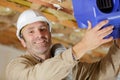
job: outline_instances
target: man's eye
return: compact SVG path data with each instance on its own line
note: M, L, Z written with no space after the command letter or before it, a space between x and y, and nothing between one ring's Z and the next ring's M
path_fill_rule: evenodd
M42 29L41 30L41 31L45 31L47 29L44 28Z
M40 31L46 31L48 29L46 28L41 28Z
M35 31L29 31L29 33L33 33Z

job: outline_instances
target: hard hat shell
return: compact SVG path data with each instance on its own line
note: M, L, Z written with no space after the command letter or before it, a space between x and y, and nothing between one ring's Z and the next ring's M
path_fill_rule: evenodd
M50 21L48 21L46 17L41 14L41 13L37 11L32 9L27 9L29 10L26 10L20 14L20 15L17 21L17 30L16 34L19 40L21 37L20 38L21 34L21 29L27 25L38 21L44 21L48 23L49 25L49 29L51 32L51 25Z

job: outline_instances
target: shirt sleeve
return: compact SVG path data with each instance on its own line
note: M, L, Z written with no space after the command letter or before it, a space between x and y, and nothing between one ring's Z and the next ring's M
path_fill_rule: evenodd
M77 61L73 59L72 53L72 49L71 48L58 55L53 58L45 60L43 63L39 63L33 66L32 67L30 62L23 58L18 58L10 62L7 67L6 72L6 76L7 80L61 80L69 74L72 69L77 63Z
M114 45L113 44L109 50L108 54L103 58L99 61L94 63L90 63L80 62L77 64L77 67L76 65L73 71L75 72L73 72L76 79L81 80L87 80L85 79L94 80L116 80L116 78L119 72L120 64L120 49L116 46Z
M110 49L107 55L105 56L107 57L105 57L99 62L100 66L100 76L101 74L100 78L102 78L104 76L106 78L113 78L117 77L118 73L119 73L120 63L120 49L115 45L113 45Z

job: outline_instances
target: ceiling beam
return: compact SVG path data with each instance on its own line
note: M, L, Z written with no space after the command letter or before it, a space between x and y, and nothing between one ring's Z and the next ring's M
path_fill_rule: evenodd
M59 21L54 15L47 13L43 12L41 13L45 14L46 17L50 20L56 22L61 22L59 23L66 27L75 28L77 28L77 23L73 21L69 20L67 20ZM5 0L1 0L0 3L1 6L8 7L14 10L19 12L23 12L25 10L30 8L28 7L23 5L17 4L13 2L10 2ZM36 3L38 1L38 3L42 2L40 3L46 5L49 7L49 5L52 5L47 3L41 1L41 0L34 0Z
M14 10L19 12L23 12L25 10L29 8L29 7L19 5L15 3L10 2L5 0L0 0L0 4L1 6L8 7Z
M53 5L55 4L48 3L41 0L27 0L29 1L33 3L34 3L48 7L56 10L59 9ZM61 9L58 10L60 10L67 13L72 15L73 13L73 11L68 9L61 6L60 5Z
M59 23L66 27L73 28L78 28L78 26L76 22L71 20L62 20L60 21L57 19L58 18L53 15L48 13L43 13L48 19L57 23Z

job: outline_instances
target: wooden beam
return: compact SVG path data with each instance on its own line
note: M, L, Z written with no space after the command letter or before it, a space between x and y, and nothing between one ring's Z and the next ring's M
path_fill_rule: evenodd
M58 18L53 15L48 13L42 12L42 14L46 16L49 20L56 22L60 21L57 19Z
M78 26L76 22L75 21L67 20L62 20L60 21L57 19L58 18L53 15L48 13L43 12L43 13L48 19L57 23L59 23L66 27L73 28L78 28Z
M55 9L57 10L57 9L53 4L45 2L41 0L27 0L29 1L33 3L34 3L45 6L50 8ZM67 13L72 15L73 13L73 11L63 7L60 9L59 10L60 10Z
M25 0L8 0L15 3L22 4L24 6L30 7L31 6L31 2L29 2Z
M62 20L64 21L60 21L60 25L61 24L68 27L73 28L78 28L78 26L76 22L69 20Z
M12 2L9 2L5 0L1 0L0 3L1 6L8 7L14 10L19 12L23 12L25 10L29 8L29 7L22 5L17 4ZM62 24L64 26L74 28L72 27L77 27L77 26L76 22L70 21L71 20L59 21L54 15L47 13L43 12L41 13L45 14L46 17L50 20L56 22L60 22L60 24ZM40 3L46 5L52 5L44 2ZM38 1L39 4L41 1L42 0L36 0ZM35 0L33 0L35 1L37 1Z
M14 10L19 12L23 12L25 10L29 8L29 7L19 5L19 4L14 3L4 0L0 0L0 5L6 7L8 7Z

